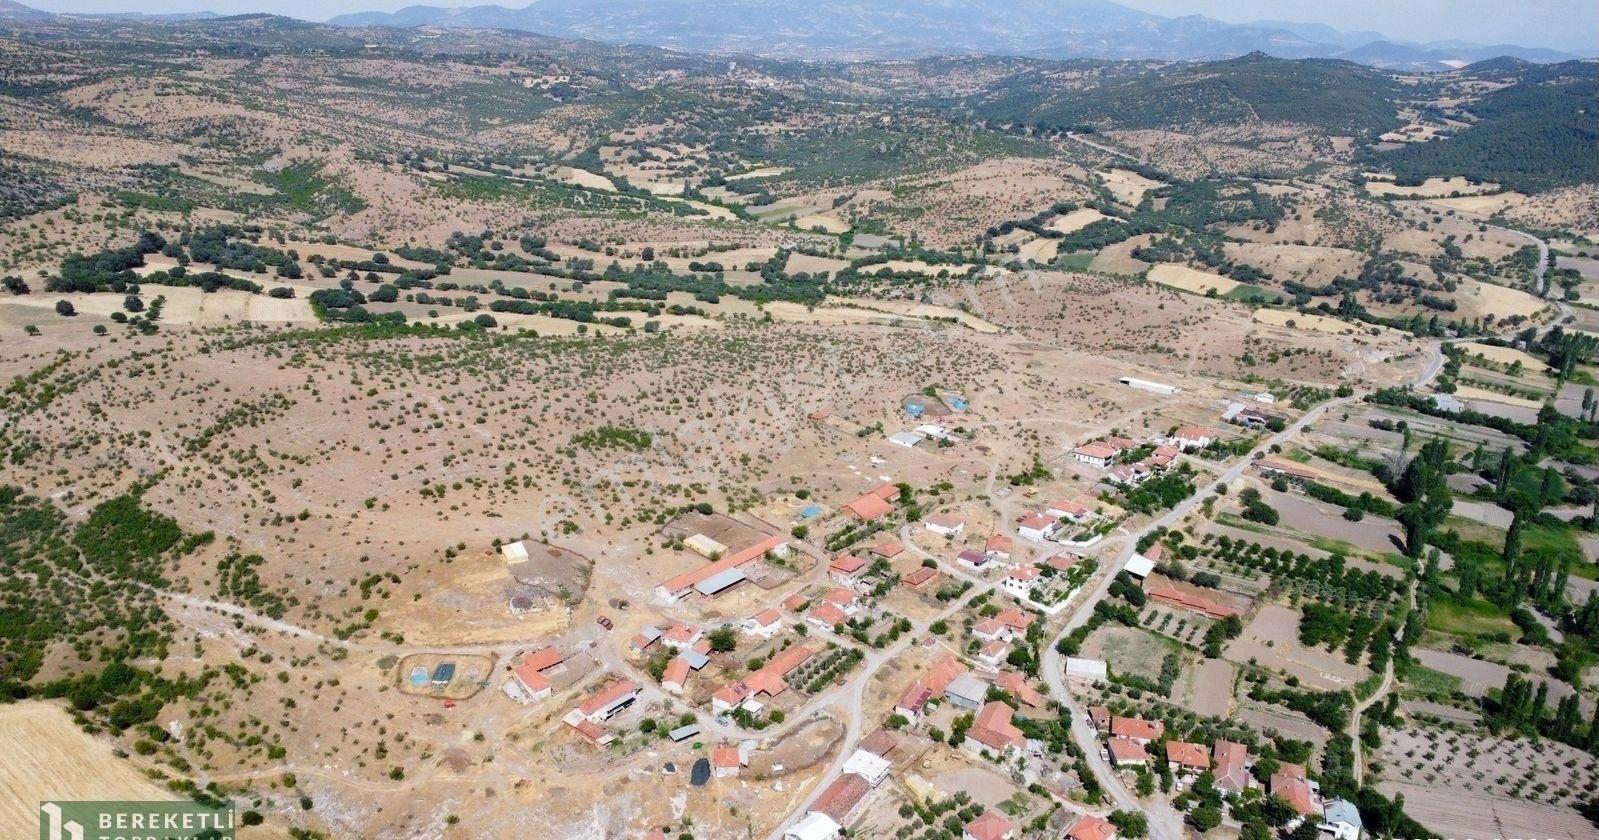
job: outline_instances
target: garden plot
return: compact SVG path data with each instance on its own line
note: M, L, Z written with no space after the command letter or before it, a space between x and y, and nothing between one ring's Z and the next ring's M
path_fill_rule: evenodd
M1477 698L1484 697L1489 690L1498 690L1504 685L1506 677L1511 673L1511 669L1505 665L1450 652L1418 647L1412 653L1423 666L1441 673L1459 678L1460 682L1458 690L1465 695ZM1535 674L1529 677L1535 682L1546 682L1549 686L1549 701L1550 707L1573 692L1567 683L1552 679L1543 679Z
M1197 714L1210 717L1227 718L1231 710L1235 670L1233 664L1221 659L1206 659L1196 667L1187 667L1179 681L1176 697L1181 705Z
M1308 535L1337 535L1337 539L1354 547L1379 554L1399 551L1402 543L1402 532L1396 522L1369 514L1361 523L1349 523L1341 514L1326 506L1302 496L1275 491L1268 488L1263 493L1269 503L1279 511L1282 525Z
M1174 642L1148 631L1108 623L1090 635L1083 645L1081 657L1106 661L1112 673L1158 680L1164 659L1170 653L1178 649Z
M1285 606L1272 604L1264 607L1246 627L1243 634L1226 647L1226 657L1232 661L1242 663L1252 662L1262 667L1297 677L1305 686L1325 691L1349 690L1369 673L1363 666L1349 664L1342 656L1304 647L1298 642L1299 613Z
M1525 836L1527 828L1536 826L1538 837L1593 837L1593 828L1573 809L1599 792L1599 758L1555 741L1514 740L1434 728L1415 727L1386 732L1379 757L1387 769L1381 788L1385 793L1404 792L1407 812L1442 836ZM1460 803L1470 801L1473 806L1463 809Z
M1193 646L1203 646L1206 632L1213 622L1193 612L1166 606L1150 601L1140 621L1145 629Z

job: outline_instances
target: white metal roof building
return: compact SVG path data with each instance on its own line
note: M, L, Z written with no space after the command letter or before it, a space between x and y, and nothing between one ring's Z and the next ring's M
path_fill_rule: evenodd
M922 436L914 432L906 431L902 431L888 436L887 440L891 443L909 448L913 448L923 440Z
M856 750L850 757L843 766L842 773L855 773L868 781L872 787L877 787L888 775L892 763L885 758L864 750Z
M746 574L738 567L721 571L695 584L694 588L702 595L711 596L746 579Z
M784 840L835 840L839 835L841 826L826 814L813 811L787 829L783 836Z

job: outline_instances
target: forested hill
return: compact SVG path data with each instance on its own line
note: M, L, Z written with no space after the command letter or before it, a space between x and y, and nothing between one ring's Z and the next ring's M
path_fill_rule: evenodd
M1401 179L1415 180L1438 174L1459 175L1494 182L1529 193L1571 184L1599 182L1599 64L1572 62L1527 70L1520 83L1491 93L1466 107L1474 125L1452 137L1372 155L1376 165L1391 169Z
M1286 60L1255 53L1234 59L1200 64L1174 64L1146 73L1113 77L1085 89L1062 89L1048 71L1004 80L973 100L971 108L988 120L1061 130L1079 127L1149 128L1187 125L1262 122L1295 123L1312 127L1326 134L1372 137L1399 125L1394 100L1401 88L1389 74L1341 60Z

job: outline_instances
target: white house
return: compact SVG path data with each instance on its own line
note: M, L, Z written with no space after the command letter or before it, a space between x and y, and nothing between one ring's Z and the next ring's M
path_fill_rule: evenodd
M939 514L923 519L924 527L930 532L951 538L958 537L963 533L965 524L962 518L954 514Z
M1363 826L1358 809L1353 803L1342 799L1332 799L1325 802L1323 819L1320 827L1322 835L1333 840L1359 840L1363 832Z
M1041 575L1041 571L1035 566L1023 566L1018 568L1011 570L1001 582L1001 586L1005 592L1020 601L1026 601Z
M908 448L913 448L923 440L922 436L914 432L906 431L901 431L888 436L887 439L890 443Z
M778 633L782 627L781 613L777 609L769 608L744 621L743 630L745 634L765 639L770 639Z
M1074 455L1077 461L1088 464L1100 469L1107 469L1113 462L1118 453L1117 449L1102 443L1089 443L1074 449Z
M1053 537L1059 525L1058 519L1047 513L1035 513L1018 521L1018 535L1024 539L1036 542L1047 541Z
M1208 428L1197 426L1188 426L1178 429L1168 442L1180 450L1202 449L1208 446L1216 440L1216 432Z

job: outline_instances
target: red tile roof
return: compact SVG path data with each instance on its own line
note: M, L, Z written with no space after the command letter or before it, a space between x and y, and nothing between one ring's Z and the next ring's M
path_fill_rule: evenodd
M786 538L771 536L753 545L689 572L675 577L665 582L662 586L671 593L679 593L722 572L744 565L787 543Z
M1141 762L1146 762L1150 759L1148 753L1139 742L1124 737L1116 737L1109 740L1108 745L1108 750L1114 763Z
M1102 460L1112 458L1118 453L1118 450L1106 445L1099 443L1091 443L1078 447L1075 451L1076 454L1093 459Z
M832 818L835 823L843 824L850 813L871 788L865 777L850 772L840 776L825 788L815 801L810 810L822 812Z
M891 484L886 484L844 505L843 510L864 521L871 521L884 517L893 510L889 500L898 497L898 488Z
M712 766L716 768L735 767L741 766L739 749L735 746L727 745L719 745L713 748L711 759Z
M579 710L585 715L590 715L611 705L623 697L638 690L638 686L629 680L616 680L609 683L598 692L590 696L579 705Z
M688 661L680 657L675 657L668 664L663 674L662 684L674 683L681 687L685 686L691 669Z
M996 534L989 537L985 544L985 550L997 553L1009 553L1013 546L1013 542L1010 537L1002 534Z
M1026 740L1022 732L1012 724L1013 710L1007 703L992 701L985 704L977 714L967 733L968 737L994 750L1003 750L1008 747L1021 748Z
M1305 816L1315 813L1315 809L1310 788L1306 779L1280 772L1270 776L1269 785L1271 794L1282 798L1300 815Z
M872 548L871 553L889 560L905 551L904 546L896 541L888 540Z
M833 559L829 565L830 571L852 574L865 568L868 564L866 560L850 554L841 554Z
M885 729L879 729L862 740L857 747L882 758L898 746L898 739Z
M778 622L781 620L781 613L777 610L772 608L768 608L751 617L758 626L769 626Z
M936 695L942 695L948 687L951 682L968 670L954 654L947 654L931 667L923 681Z
M1096 815L1084 813L1072 823L1066 835L1073 840L1113 840L1116 835L1115 826L1107 820Z
M1002 671L996 677L994 685L1006 692L1025 705L1040 709L1047 704L1047 700L1040 692L1028 685L1025 678L1019 673L1012 671Z
M896 704L896 708L904 708L919 713L932 696L933 692L923 682L916 682L906 689Z
M1250 777L1246 765L1248 756L1247 747L1242 744L1218 739L1213 745L1212 758L1214 767L1213 774L1219 789L1240 793L1248 787Z
M902 578L902 583L912 587L919 587L926 584L940 576L940 572L936 569L929 567L919 567L915 570Z
M813 654L812 650L803 646L794 646L776 655L760 669L747 677L744 681L753 692L774 695L782 693L788 687L782 678L809 659Z
M1148 721L1140 718L1112 717L1109 731L1115 736L1153 741L1158 739L1164 732L1164 724L1159 721Z
M1036 617L1031 613L1015 608L1008 608L999 613L996 618L1010 628L1025 631L1033 623Z
M1168 741L1165 746L1166 756L1168 762L1203 771L1209 769L1210 765L1208 751L1200 744L1176 741Z
M564 658L556 647L551 646L536 651L526 657L522 665L517 667L513 672L514 677L530 691L540 692L550 687L550 682L541 672L560 663Z
M1147 594L1156 600L1196 612L1218 620L1242 614L1242 611L1230 605L1179 588L1167 581L1156 579L1146 585ZM1145 557L1150 557L1146 551Z
M1036 513L1018 520L1018 527L1033 530L1041 530L1049 528L1057 522L1057 518L1046 513Z
M985 811L982 815L968 823L963 828L964 834L976 840L1005 840L1014 832L1014 827L1011 823L992 811Z
M812 607L806 615L823 623L830 627L848 622L847 616L836 604L825 602Z

